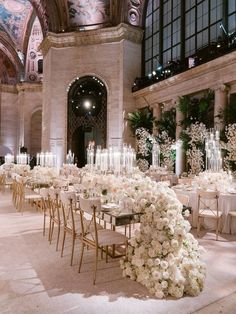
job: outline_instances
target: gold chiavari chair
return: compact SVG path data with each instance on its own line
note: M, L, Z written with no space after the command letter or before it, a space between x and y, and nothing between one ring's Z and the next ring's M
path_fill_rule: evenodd
M49 227L48 240L50 240L51 227L50 210L50 200L49 189L47 188L41 188L40 190L40 194L42 197L42 202L43 220L43 236L45 236L46 224L46 220L48 216L49 219Z
M60 232L63 221L61 210L61 206L59 198L60 190L60 189L49 188L50 206L50 227L51 225L50 234L50 240L49 238L50 244L51 244L54 231L54 226L57 225L58 229L57 234L56 251L58 250L60 234Z
M197 235L199 236L200 229L201 225L201 220L205 221L203 220L206 218L210 218L215 220L216 222L216 240L218 240L219 227L219 223L222 216L222 212L219 209L219 203L218 201L219 197L218 192L212 191L205 191L202 190L198 191L198 203L197 224Z
M42 196L39 194L26 187L26 183L27 179L23 178L18 178L17 182L16 191L17 197L16 202L16 206L17 210L23 213L23 207L26 201L28 201L32 206L35 205L37 209L42 208Z
M104 247L106 252L106 263L108 260L108 248L117 245L125 245L125 249L127 254L128 239L126 236L115 231L108 229L102 229L98 230L96 220L97 216L97 212L101 211L101 203L100 199L87 199L80 197L79 201L80 207L81 223L82 235L81 240L82 244L82 248L79 266L78 270L80 273L82 264L84 249L85 246L92 247L95 251L95 261L93 279L93 284L95 284L96 280L97 267L98 263L98 256L99 250L103 251ZM91 217L88 220L88 214Z
M71 236L72 242L71 258L70 265L72 266L73 262L75 243L76 239L80 238L81 234L81 230L80 217L79 213L76 214L76 203L77 205L76 197L76 193L74 192L69 192L61 191L60 195L62 210L64 224L63 227L63 237L61 253L61 257L63 257L65 242L66 236L67 234Z

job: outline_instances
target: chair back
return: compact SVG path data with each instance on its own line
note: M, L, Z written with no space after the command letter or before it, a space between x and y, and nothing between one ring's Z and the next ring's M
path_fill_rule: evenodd
M40 194L42 197L42 202L43 210L44 212L50 210L50 200L49 189L47 188L41 188L40 190Z
M200 190L197 192L198 198L198 214L204 214L204 212L206 212L211 213L213 217L218 217L219 213L218 202L219 197L219 193L216 191L208 191Z
M79 201L80 209L81 221L81 225L82 233L83 237L86 237L87 233L91 235L95 245L98 245L98 235L97 231L96 214L97 212L101 211L101 199L99 198L88 198L88 199L81 196L80 195ZM91 219L88 219L88 215L85 217L86 213L89 214L90 218Z
M65 228L69 228L70 229L74 232L76 232L76 227L74 213L76 210L76 205L77 201L76 194L75 192L66 192L62 190L60 193L61 204L63 217L64 225Z
M184 194L176 193L176 195L178 199L182 204L183 205L187 207L189 206L189 196Z
M191 185L192 183L192 178L179 178L178 180L178 184L182 184Z
M61 221L60 206L59 198L60 190L55 188L49 188L48 190L49 196L50 214L53 219L57 219L59 223Z

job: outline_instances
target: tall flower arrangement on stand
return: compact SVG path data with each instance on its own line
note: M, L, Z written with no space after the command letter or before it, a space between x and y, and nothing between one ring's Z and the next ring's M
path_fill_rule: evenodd
M157 142L156 141L155 137L148 132L145 128L138 128L135 133L137 140L137 164L142 172L148 170L150 162L151 156L151 152L153 144Z
M232 123L234 124L230 124L225 127L225 133L226 143L222 142L222 146L225 151L226 156L224 158L224 164L226 169L231 170L235 172L236 170L236 123Z
M160 147L161 155L161 165L162 167L166 166L168 170L171 170L171 172L174 168L175 161L175 157L173 153L173 146L175 142L175 140L170 137L166 131L162 131L158 136L157 139L159 143Z
M204 170L204 145L205 139L207 136L207 130L206 125L202 123L197 122L192 124L183 131L181 135L181 139L184 141L184 145L186 150L187 164L189 165L190 173L193 174L198 174L202 171Z
M207 135L207 128L214 128L214 93L209 89L204 95L199 98L193 98L189 96L179 97L179 105L177 109L184 115L181 125L184 129L181 133L180 137L183 143L183 147L186 153L186 160L188 172L192 174L197 174L204 170L204 156L205 152L204 147L204 142Z

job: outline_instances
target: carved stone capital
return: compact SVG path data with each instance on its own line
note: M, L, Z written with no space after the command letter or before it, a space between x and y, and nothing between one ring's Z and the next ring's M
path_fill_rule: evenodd
M229 86L226 84L220 83L218 84L212 87L214 88L212 88L215 92L217 91L224 92L228 92L230 90L230 86Z
M64 33L60 34L52 33L48 33L48 35L43 41L40 46L40 48L44 56L46 55L50 48L54 48L73 47L85 45L99 44L115 42L119 42L124 39L137 43L141 44L143 36L143 31L139 28L128 25L124 23L117 25L119 26L93 30L81 31L70 33Z

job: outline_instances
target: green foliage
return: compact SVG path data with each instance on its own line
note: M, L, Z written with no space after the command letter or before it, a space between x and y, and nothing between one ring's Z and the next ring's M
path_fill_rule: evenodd
M236 105L235 103L231 103L227 106L226 106L223 112L223 117L222 117L224 121L225 126L226 125L236 123Z
M171 108L169 111L165 111L163 112L160 120L159 121L155 121L155 124L160 134L162 131L166 131L169 137L173 139L175 139L176 125L176 110L175 108Z
M152 133L153 123L154 119L152 111L149 107L148 107L141 109L131 113L128 113L128 117L127 119L129 123L131 129L134 134L137 129L142 127L146 129L151 133Z
M181 125L185 128L189 127L192 123L198 122L202 122L203 123L209 128L215 127L214 126L214 96L213 92L209 90L204 95L204 96L199 99L197 98L192 98L189 96L184 96L179 98L179 105L177 109L181 111L183 114L185 118L182 120Z

